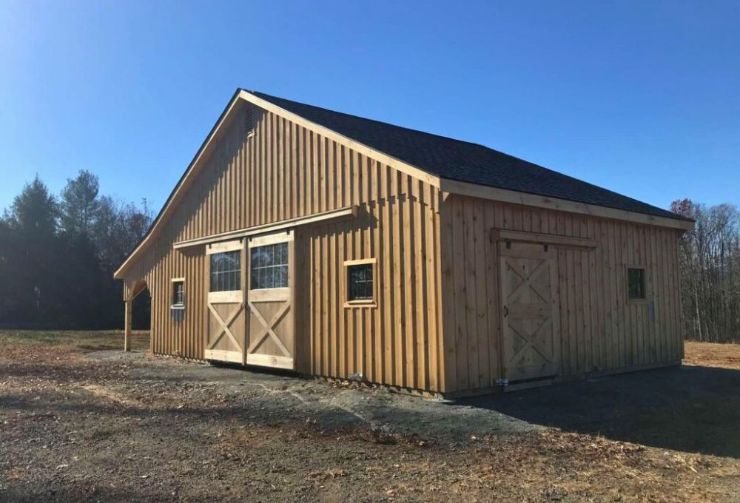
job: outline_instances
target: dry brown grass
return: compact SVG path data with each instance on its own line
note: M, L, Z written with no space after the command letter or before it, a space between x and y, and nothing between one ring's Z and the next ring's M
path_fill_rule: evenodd
M143 357L100 360L86 354L93 349L120 349L121 333L59 332L0 332L0 501L31 500L58 501L170 501L602 501L689 502L740 501L740 461L737 457L712 455L708 449L692 451L556 428L518 433L481 432L460 443L407 435L380 435L356 421L346 422L346 410L328 407L309 415L286 393L276 393L259 386L239 386L239 381L212 382L216 375L203 379L209 368L189 363ZM720 411L737 393L707 400L700 412L679 408L650 410L650 415L666 429L687 430L698 421L716 422L717 431L734 435L733 415L722 415ZM711 368L710 375L739 367L740 346L687 343L687 363ZM309 392L331 397L337 390L317 384ZM134 342L139 349L147 346L145 335ZM718 394L710 385L706 395Z
M723 368L740 369L740 344L722 343L724 344L690 341L685 342L685 355L684 362L688 364Z

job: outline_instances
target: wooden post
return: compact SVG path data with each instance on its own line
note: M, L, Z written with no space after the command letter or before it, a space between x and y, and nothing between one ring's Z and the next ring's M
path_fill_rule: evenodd
M130 349L131 325L132 323L132 301L128 299L125 303L124 331L124 351L128 352Z

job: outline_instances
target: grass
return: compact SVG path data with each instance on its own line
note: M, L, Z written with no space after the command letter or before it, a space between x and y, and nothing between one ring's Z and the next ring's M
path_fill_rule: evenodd
M0 330L0 347L19 345L52 347L56 346L84 351L97 350L110 350L123 349L123 332L119 330L101 331L67 331L53 330L45 331L23 330ZM133 332L131 339L131 346L133 350L145 350L149 348L149 332Z

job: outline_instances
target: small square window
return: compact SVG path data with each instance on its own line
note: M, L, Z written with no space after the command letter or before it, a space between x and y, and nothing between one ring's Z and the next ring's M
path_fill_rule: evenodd
M180 308L184 307L185 302L184 291L184 280L172 280L172 301L171 305L176 308Z
M347 302L371 302L374 300L373 269L373 263L362 263L347 266Z
M630 300L641 300L646 298L645 270L641 268L628 268L628 292Z

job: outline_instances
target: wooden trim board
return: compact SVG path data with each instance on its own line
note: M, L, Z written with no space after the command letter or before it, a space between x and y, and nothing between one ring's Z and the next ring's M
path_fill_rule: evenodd
M251 365L292 370L294 369L294 359L289 357L285 357L261 354L248 354L246 358L246 364Z
M204 359L208 360L212 360L229 362L243 364L243 357L242 352L236 351L205 349L204 352Z
M249 239L248 246L250 249L252 248L265 246L282 243L287 243L293 241L294 237L293 231L289 231L263 235Z
M208 303L240 303L244 301L244 294L243 290L235 290L233 291L226 291L208 292Z
M280 221L272 224L261 225L229 232L211 235L199 238L177 242L173 244L173 248L177 249L214 243L221 241L252 236L259 234L265 234L290 228L314 223L353 217L357 214L357 206L350 206L334 210L313 214L313 215Z
M227 241L221 242L209 243L206 248L206 255L209 255L234 251L238 251L243 249L244 245L241 239L237 240Z
M551 234L525 232L521 231L514 231L499 229L492 229L492 239L495 241L511 241L532 243L551 244L560 246L571 247L596 248L597 244L595 240L573 237Z
M377 262L376 258L367 258L367 259L345 260L344 262L344 266L360 265L365 264L374 264Z

